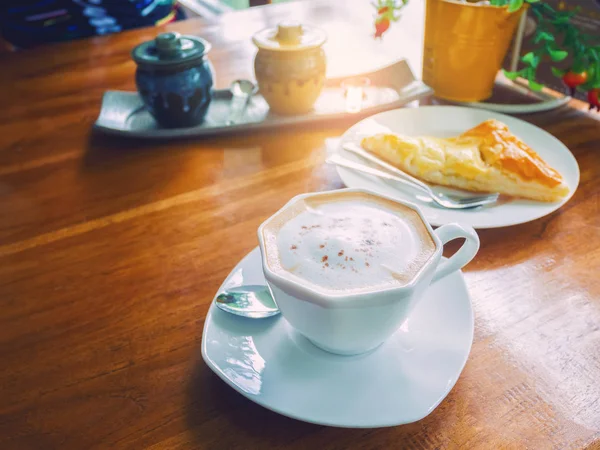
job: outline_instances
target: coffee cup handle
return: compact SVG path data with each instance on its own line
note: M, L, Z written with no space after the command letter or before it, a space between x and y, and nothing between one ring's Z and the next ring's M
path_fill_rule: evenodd
M432 283L460 269L470 262L476 254L479 248L480 244L479 238L476 232L471 226L452 223L444 225L436 229L434 232L441 241L442 246L451 241L458 238L465 238L465 242L456 253L447 260L440 262L433 277Z

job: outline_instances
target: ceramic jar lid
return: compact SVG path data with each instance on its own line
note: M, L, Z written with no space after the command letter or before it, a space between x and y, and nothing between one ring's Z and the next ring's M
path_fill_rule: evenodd
M211 49L211 44L207 41L201 38L193 36L181 35L175 32L166 32L158 35L154 40L145 42L134 48L132 52L132 57L137 64L141 65L165 68L185 64L192 64L198 62Z
M256 33L253 37L253 42L259 49L263 49L275 51L298 51L321 47L325 42L327 37L325 31L321 29L304 25L293 21L281 22L277 27L264 29Z

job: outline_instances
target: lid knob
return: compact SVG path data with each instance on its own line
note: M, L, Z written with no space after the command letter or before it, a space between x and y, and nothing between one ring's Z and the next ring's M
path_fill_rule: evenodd
M155 39L155 44L160 58L171 58L178 55L181 49L181 37L180 33L174 32L160 33Z
M278 41L288 43L295 43L299 42L303 34L303 30L302 26L299 22L293 21L287 21L279 24L278 26L276 38Z

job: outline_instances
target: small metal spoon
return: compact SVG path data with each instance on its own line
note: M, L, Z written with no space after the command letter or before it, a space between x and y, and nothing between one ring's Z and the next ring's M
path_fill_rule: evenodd
M254 285L249 285L233 288L225 291L218 295L215 300L216 306L222 310L229 313L240 316L255 319L270 317L279 314L280 312L270 292L266 286Z
M227 125L234 125L240 120L251 96L257 93L258 89L257 85L252 82L252 81L244 79L240 79L232 82L230 86L230 90L232 94L231 108L227 122Z

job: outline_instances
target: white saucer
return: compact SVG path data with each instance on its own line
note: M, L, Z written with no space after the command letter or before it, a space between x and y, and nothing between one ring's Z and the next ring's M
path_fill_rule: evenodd
M337 150L342 156L356 161L363 162L359 157L340 148L345 142L350 141L359 143L362 136L383 132L391 132L413 136L426 135L440 137L456 136L488 119L496 119L506 124L513 133L519 137L533 149L552 167L561 173L570 190L570 194L560 202L548 203L516 199L477 209L467 210L452 210L440 208L431 203L416 198L412 192L400 189L392 182L388 182L341 167L337 167L338 173L346 186L352 188L364 188L393 197L410 201L419 205L429 223L435 226L456 222L470 225L477 229L503 227L527 222L546 216L565 204L575 192L579 183L579 168L576 160L568 148L552 135L536 126L516 118L495 112L472 108L453 106L426 106L417 108L403 108L380 113L363 120L352 127L342 136Z
M462 274L458 272L432 285L402 328L381 346L369 354L354 356L338 356L320 350L292 329L282 316L259 320L247 319L225 313L212 304L205 321L202 343L202 356L207 365L228 384L244 396L268 409L299 420L324 425L344 427L383 427L410 423L424 418L445 398L456 382L466 362L472 344L474 327L470 299ZM227 278L219 291L244 284L265 284L261 264L260 252L257 247L239 263Z

